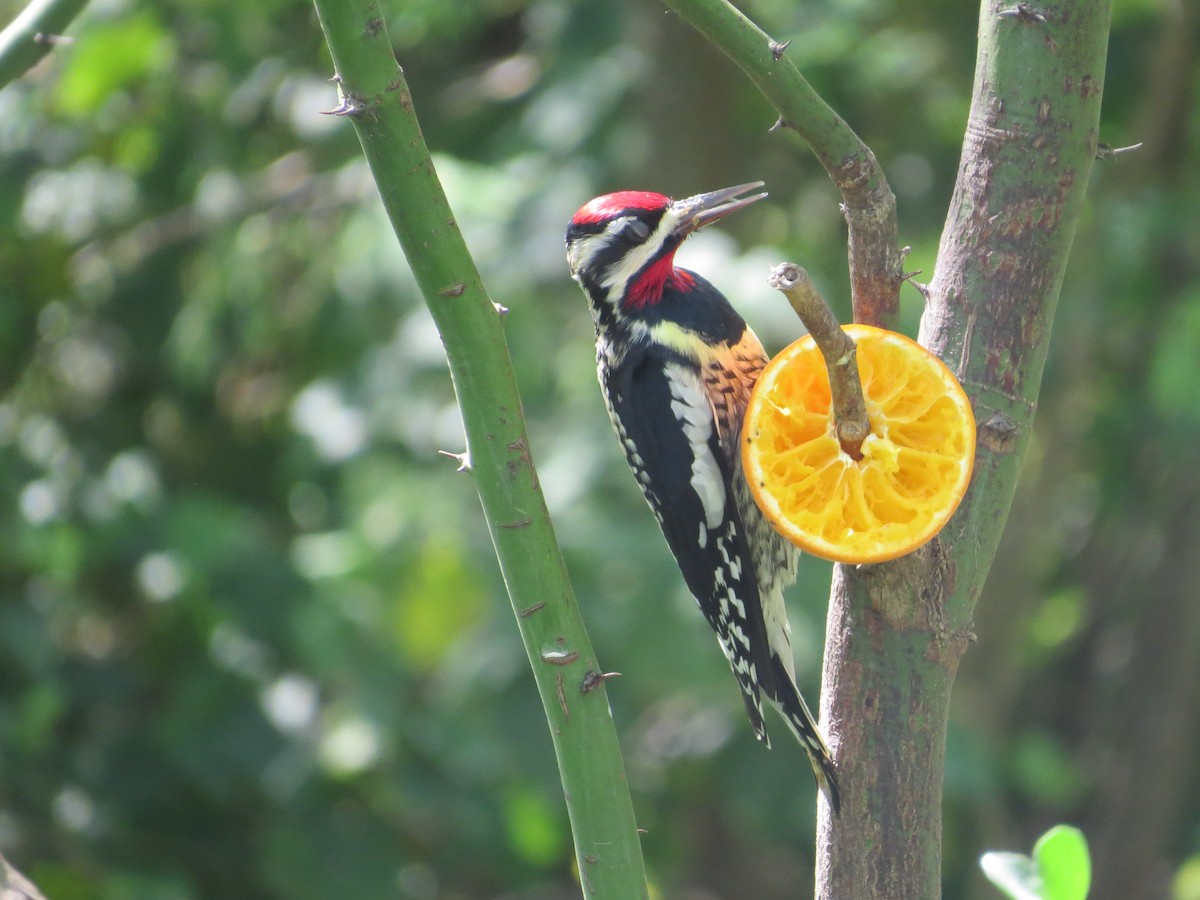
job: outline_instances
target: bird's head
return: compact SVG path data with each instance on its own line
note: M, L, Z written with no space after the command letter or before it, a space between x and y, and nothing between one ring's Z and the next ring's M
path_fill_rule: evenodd
M675 201L654 192L622 191L597 197L580 208L571 220L566 234L567 258L573 278L580 282L598 310L606 306L613 311L629 312L659 300L668 281L679 276L674 268L674 253L687 235L724 216L768 196L765 192L742 197L746 192L762 187L764 182L752 182Z

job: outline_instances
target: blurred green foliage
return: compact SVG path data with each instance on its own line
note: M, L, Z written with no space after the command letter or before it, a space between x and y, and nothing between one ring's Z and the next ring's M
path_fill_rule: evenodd
M440 346L381 212L350 127L318 112L337 103L315 15L304 3L95 3L46 62L0 93L0 746L0 847L52 897L577 897L554 759L471 484L435 451L462 449L461 429ZM383 4L442 178L492 295L503 305L540 473L601 661L625 675L610 687L654 885L664 898L793 897L811 881L813 790L799 749L782 742L768 754L751 739L732 680L619 456L595 385L590 319L562 259L562 227L579 204L605 190L640 186L678 195L764 178L773 201L695 240L680 256L734 295L770 349L790 341L797 325L762 283L769 263L796 258L847 316L844 231L829 179L790 135L767 133L773 114L728 63L654 4L537 0ZM1200 468L1200 306L1199 71L1195 5L1142 0L1117 5L1101 140L1144 150L1098 164L1059 314L1034 446L960 677L947 761L946 895L990 896L974 862L985 846L1028 846L1050 821L1077 820L1094 840L1094 897L1194 895L1200 844L1200 654ZM894 183L910 266L931 274L967 112L977 11L956 2L755 2L747 6L875 150ZM806 559L791 605L799 673L815 691L829 568ZM904 288L904 329L914 334L922 300Z

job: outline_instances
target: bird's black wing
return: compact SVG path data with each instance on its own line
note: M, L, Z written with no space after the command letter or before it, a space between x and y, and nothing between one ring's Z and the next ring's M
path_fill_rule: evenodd
M717 636L743 691L749 718L760 737L765 736L759 697L760 682L774 679L755 569L731 485L732 469L722 445L711 402L695 366L655 344L632 352L621 365L605 373L607 394L617 431L633 471L660 524L665 537L690 590Z

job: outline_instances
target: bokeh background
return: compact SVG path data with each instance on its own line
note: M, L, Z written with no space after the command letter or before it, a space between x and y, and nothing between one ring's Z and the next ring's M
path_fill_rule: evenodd
M567 822L548 736L470 480L436 451L463 449L460 424L439 342L384 218L348 122L318 113L337 104L315 12L303 2L96 0L51 57L0 95L0 848L53 898L574 898ZM811 885L814 793L800 750L781 740L769 754L752 740L732 679L619 455L595 383L590 317L562 257L562 230L573 211L593 195L628 186L681 195L763 178L773 199L691 240L681 257L730 293L772 351L796 337L796 320L763 281L771 262L800 261L847 318L844 228L830 181L734 68L656 3L575 0L387 0L382 5L446 188L491 293L502 304L541 478L600 660L625 676L609 686L656 896L696 900L801 897ZM1033 445L958 682L946 774L946 897L994 898L976 863L986 849L1022 849L1060 820L1082 826L1093 845L1097 898L1200 898L1200 5L1186 0L1122 0L1116 4L1101 140L1143 149L1097 165L1062 296ZM931 274L968 109L977 10L956 0L756 0L745 5L878 154L895 188L910 267ZM830 569L809 558L790 597L801 681L815 694ZM922 299L905 286L903 329L915 334Z

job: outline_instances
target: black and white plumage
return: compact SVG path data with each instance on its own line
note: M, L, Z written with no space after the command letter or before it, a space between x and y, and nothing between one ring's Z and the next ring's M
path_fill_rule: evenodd
M761 344L727 299L701 275L674 267L674 253L689 232L767 195L739 196L762 185L756 182L675 202L657 193L625 191L593 199L576 213L566 234L570 270L588 297L596 327L598 374L612 423L637 480L659 523L688 587L713 630L739 684L748 715L757 736L769 746L759 698L767 696L807 752L818 783L836 812L839 798L832 757L796 684L782 589L794 581L798 552L770 526L751 497L740 463L740 430L750 392L767 359Z

